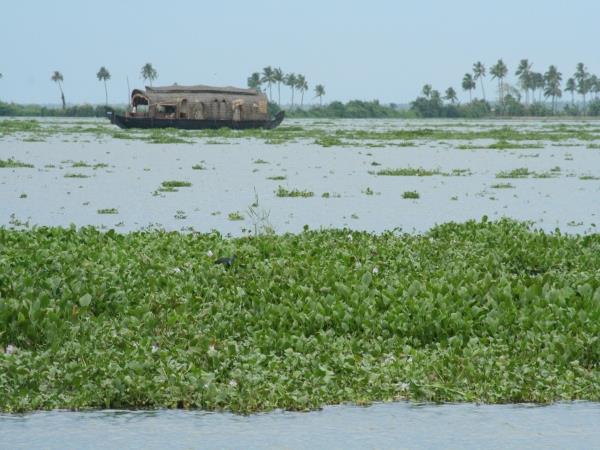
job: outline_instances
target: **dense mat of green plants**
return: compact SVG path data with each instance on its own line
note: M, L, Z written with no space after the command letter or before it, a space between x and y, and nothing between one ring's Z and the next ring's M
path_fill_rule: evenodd
M97 407L124 408L184 407L250 412L275 408L306 409L341 402L365 403L382 400L409 399L421 401L548 402L563 399L600 400L600 235L570 236L533 231L524 224L507 220L491 223L484 221L439 225L423 236L389 232L379 235L341 230L226 239L217 234L188 234L151 231L122 234L87 229L39 228L23 231L0 228L0 404L0 411ZM216 258L234 254L238 257L230 268L215 264Z
M450 124L446 123L435 124L429 123L422 127L416 128L409 127L381 129L355 129L330 127L333 123L325 123L305 126L284 124L273 130L256 129L236 130L225 128L214 130L181 130L172 128L144 130L121 130L106 121L70 122L44 122L33 119L2 119L0 123L0 139L6 136L15 136L19 139L33 141L43 141L53 136L93 136L99 139L107 138L142 141L154 144L194 144L199 139L208 139L205 143L220 144L227 143L229 139L261 139L266 144L276 145L307 140L323 147L346 147L361 146L378 147L386 145L404 147L411 147L423 142L438 141L464 141L457 146L461 149L479 149L483 148L500 150L515 149L542 148L544 141L597 148L595 142L600 139L600 128L596 122L550 123L537 129L531 129L518 123L513 126L500 126L479 124L475 127L470 127L465 123ZM490 144L469 144L465 142L493 139L497 142ZM213 141L218 138L222 141Z

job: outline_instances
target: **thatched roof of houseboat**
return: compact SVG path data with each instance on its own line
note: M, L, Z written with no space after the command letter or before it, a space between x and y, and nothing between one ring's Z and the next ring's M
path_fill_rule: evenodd
M184 86L178 85L158 87L146 86L146 92L159 94L174 93L206 93L221 94L254 95L259 95L258 91L251 89L238 88L229 86L223 87L219 87L203 85Z
M151 104L177 102L184 98L191 102L207 102L216 99L223 99L229 101L240 99L240 97L249 99L253 97L266 99L265 94L253 89L246 89L231 87L218 87L201 85L189 86L172 85L172 86L155 87L147 86L145 91L137 89L132 91L132 99L136 97L141 97L147 100Z

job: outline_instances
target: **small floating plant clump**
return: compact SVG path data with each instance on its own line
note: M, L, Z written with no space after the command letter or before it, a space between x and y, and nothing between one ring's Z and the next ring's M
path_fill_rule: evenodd
M277 409L308 410L331 404L402 400L422 402L546 403L562 400L595 400L600 399L598 329L600 294L600 237L543 233L508 219L491 223L485 220L438 225L421 235L386 232L380 234L329 230L230 239L215 233L208 234L147 231L130 233L102 232L94 228L37 228L20 231L0 228L2 251L0 281L10 275L10 282L0 282L0 412L19 412L41 409L118 408L193 408L250 412ZM228 267L214 262L228 260Z
M376 172L369 172L381 176L416 176L420 177L429 176L440 175L443 173L437 169L432 169L416 168L408 167L406 168L382 169Z
M108 167L108 164L104 163L95 163L91 164L84 161L76 161L78 162L73 162L71 165L72 168L91 168L95 169L104 168Z
M13 158L10 158L7 160L0 159L0 168L33 168L34 166L35 165L19 161Z
M539 143L530 143L510 142L505 140L501 140L487 146L490 149L497 149L501 150L510 149L535 149L544 148L544 145Z
M174 218L179 220L183 220L187 218L187 215L185 211L181 210L177 210L174 216Z
M192 183L187 181L171 180L166 181L162 181L161 186L157 190L153 192L152 196L161 196L161 193L172 192L178 192L178 188L183 187L191 187Z
M420 197L419 193L416 191L405 191L404 193L403 191L402 198L405 199L419 199Z
M502 171L495 174L496 178L526 178L534 174L527 168L517 168L509 171Z
M176 129L167 128L165 129L153 129L150 133L143 136L142 139L150 143L157 144L189 144L193 141L184 138L190 137L184 132Z
M169 180L171 181L163 181L160 185L164 188L172 188L187 187L191 187L192 183L188 181Z
M118 209L114 208L105 208L103 209L98 209L97 212L99 214L118 214Z
M494 189L511 189L516 187L510 183L494 183L496 184L492 184L490 187Z
M228 214L228 220L233 221L241 221L245 220L245 219L244 215L239 212L235 211L237 212L232 212Z
M338 146L342 146L347 145L340 139L334 136L324 136L319 138L314 141L314 144L319 145L326 148L329 147Z
M284 186L279 186L275 193L277 197L314 197L314 192L306 190L292 189L291 190L283 187Z
M65 173L64 176L64 178L88 178L91 176L81 173Z
M561 172L561 168L557 166L545 172L537 172L531 171L527 168L519 168L513 169L509 171L502 171L495 174L496 178L511 178L515 179L520 178L537 178L541 179L546 178L554 178L560 176Z

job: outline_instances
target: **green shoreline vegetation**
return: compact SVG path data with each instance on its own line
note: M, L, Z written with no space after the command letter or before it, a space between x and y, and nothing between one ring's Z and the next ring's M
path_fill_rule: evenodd
M151 231L122 234L91 229L38 227L24 230L0 229L0 411L11 412L60 408L196 408L247 413L274 409L309 410L328 404L402 400L445 402L551 402L561 400L600 400L600 235L549 234L507 219L489 223L486 218L479 222L442 224L421 235L332 230L226 239L217 233L205 234ZM217 257L237 255L231 267L213 264Z
M304 118L400 118L433 117L463 118L545 116L600 116L600 77L590 73L583 62L577 63L574 74L563 83L563 75L555 65L550 65L545 73L532 71L533 63L523 58L514 72L516 79L515 85L508 82L509 69L500 58L496 63L488 68L480 61L474 63L471 71L465 74L461 83L462 90L469 93L469 102L462 104L458 101L457 91L450 85L443 94L428 84L423 85L422 94L410 103L410 108L406 109L394 103L383 105L377 100L368 101L352 100L344 104L336 100L324 106L322 100L327 93L323 84L316 84L313 89L314 97L319 99L319 105L304 107L304 95L310 88L308 81L303 74L286 73L279 67L266 66L259 72L253 72L247 79L247 87L266 93L268 100L268 111L272 116L281 110L281 86L291 89L291 102L287 111L287 117ZM62 85L65 79L60 71L54 71L50 79L58 85L63 109L32 104L24 105L0 101L0 116L106 117L108 111L123 113L127 106L109 107L107 81L111 79L111 74L103 65L95 76L104 83L105 105L92 105L88 104L67 106ZM484 80L488 74L498 85L498 96L495 104L487 101L484 88ZM158 78L158 73L150 62L141 67L140 77L151 83ZM477 91L477 80L481 83L482 99L473 98L473 91ZM570 102L558 103L565 92L570 92ZM581 95L582 103L575 103L575 94ZM588 94L595 95L588 103L585 98ZM295 93L300 96L298 103L294 103ZM267 143L277 143L278 139L269 139ZM159 139L149 141L156 143L166 143ZM277 93L276 101L272 90L275 86Z

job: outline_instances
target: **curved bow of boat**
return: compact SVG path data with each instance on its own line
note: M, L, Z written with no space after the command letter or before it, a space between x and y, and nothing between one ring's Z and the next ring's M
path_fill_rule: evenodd
M279 126L283 120L285 116L285 111L279 111L271 121L269 121L265 127L267 129L273 129Z

